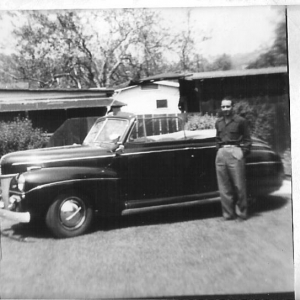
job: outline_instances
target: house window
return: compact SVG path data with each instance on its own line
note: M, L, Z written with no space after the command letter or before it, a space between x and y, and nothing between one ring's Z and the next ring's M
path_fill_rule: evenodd
M158 89L158 85L156 84L143 84L145 85L141 85L141 89L144 90L149 90Z
M157 104L157 108L167 108L168 106L168 104L167 99L163 99L159 100L156 100Z

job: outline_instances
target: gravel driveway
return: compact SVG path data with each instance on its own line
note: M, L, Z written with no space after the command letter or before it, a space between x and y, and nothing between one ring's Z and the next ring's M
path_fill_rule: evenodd
M245 222L225 221L221 218L220 203L215 203L143 213L96 223L91 233L75 238L63 240L53 239L44 228L37 228L27 225L15 224L5 220L1 222L1 248L2 252L1 271L1 298L86 298L145 297L241 294L282 293L294 291L292 228L292 212L290 182L286 181L282 189L278 192L261 200L254 210L251 218Z

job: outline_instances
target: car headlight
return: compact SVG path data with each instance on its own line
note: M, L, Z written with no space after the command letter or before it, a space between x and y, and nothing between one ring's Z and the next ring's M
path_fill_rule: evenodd
M17 179L17 181L18 189L22 192L24 191L25 183L25 176L22 174L20 174Z

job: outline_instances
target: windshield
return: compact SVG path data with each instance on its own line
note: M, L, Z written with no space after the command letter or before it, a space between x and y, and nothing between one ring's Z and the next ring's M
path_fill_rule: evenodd
M129 123L129 121L124 119L102 119L98 121L97 121L91 129L84 141L83 144L85 145L89 144L90 145L98 145L102 146L105 144L114 144L120 140L123 136Z

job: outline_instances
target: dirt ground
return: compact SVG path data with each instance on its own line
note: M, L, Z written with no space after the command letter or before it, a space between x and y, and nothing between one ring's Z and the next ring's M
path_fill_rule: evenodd
M251 216L246 222L222 221L220 203L215 203L143 213L109 220L110 222L100 220L95 224L91 233L76 238L61 240L53 239L44 228L38 228L27 225L16 224L6 220L1 220L1 249L2 253L1 268L1 298L119 298L177 296L190 296L277 293L289 293L294 291L293 241L292 222L292 208L290 182L286 181L282 189L273 195L260 199Z

